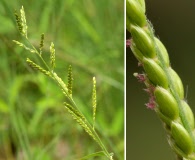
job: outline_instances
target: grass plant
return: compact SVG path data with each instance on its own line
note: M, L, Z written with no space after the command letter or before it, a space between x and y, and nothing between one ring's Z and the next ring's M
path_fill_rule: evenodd
M98 96L97 97L97 108L95 116L95 130L104 142L108 148L114 152L114 159L121 159L123 155L123 119L123 63L123 43L110 41L112 36L116 35L123 41L123 26L116 25L115 35L109 25L116 22L116 20L123 22L123 18L118 15L123 15L123 4L119 5L117 3L100 1L86 3L86 1L58 1L56 2L43 0L38 2L13 2L1 1L1 19L5 19L4 23L1 27L1 40L5 46L1 48L1 56L2 60L1 67L1 110L1 139L0 158L5 159L15 158L22 159L29 157L32 159L76 159L83 156L100 150L100 147L84 133L81 126L76 124L63 105L64 97L57 87L41 73L48 75L47 69L38 57L34 53L28 54L23 48L14 46L14 43L7 43L12 39L17 39L21 44L25 44L27 48L31 48L29 44L16 33L14 16L12 12L23 4L27 11L27 15L29 29L28 37L39 53L42 53L43 58L53 66L61 79L67 82L68 95L74 94L74 101L78 104L79 108L93 128L93 109L91 103L92 77L96 77L96 84ZM71 83L71 68L69 64L73 66L74 82L73 89ZM108 10L106 6L116 8L115 17L111 17L112 10ZM103 23L106 14L110 18L109 23ZM49 54L51 52L55 58L56 65ZM40 73L34 72L33 67L43 72ZM108 59L112 59L112 63L102 63L107 61ZM55 42L55 47L50 42L52 38ZM28 57L29 59L27 65L25 61ZM115 71L114 67L115 65L119 66ZM117 98L117 102L113 103L113 100ZM67 108L72 109L71 106L66 105ZM87 5L90 10L85 10ZM45 36L39 36L44 32ZM56 51L55 57L54 55L54 47ZM102 155L102 152L95 154ZM91 146L85 148L82 146ZM87 159L96 159L91 157ZM97 157L103 159L106 157ZM113 113L116 113L114 118Z
M16 20L19 32L25 38L28 43L28 47L19 41L13 40L16 44L30 52L35 54L40 58L46 69L44 69L40 66L28 58L27 59L26 61L31 68L41 72L55 81L56 84L58 84L63 93L67 100L64 103L65 107L74 120L84 129L89 136L91 136L94 141L99 145L102 150L102 151L95 153L94 153L79 159L88 159L92 157L101 156L106 156L109 160L113 160L113 153L109 153L104 145L102 141L96 132L94 127L95 123L96 101L96 81L94 76L93 81L93 98L92 102L93 106L93 128L92 126L83 114L79 109L78 105L75 102L72 96L72 85L73 83L72 68L73 67L69 66L67 80L68 78L68 84L65 84L65 83L57 74L54 70L55 68L55 49L54 44L55 43L51 42L50 49L50 65L43 59L42 54L42 49L44 45L44 34L41 35L40 45L39 47L39 51L35 48L31 42L29 41L28 36L27 26L25 12L23 6L20 10L20 16L16 11L15 14ZM26 154L26 159L32 159L31 156L29 145L26 141L21 142L21 147L23 144ZM20 136L19 134L18 132L18 136ZM18 138L21 139L22 141L22 138Z

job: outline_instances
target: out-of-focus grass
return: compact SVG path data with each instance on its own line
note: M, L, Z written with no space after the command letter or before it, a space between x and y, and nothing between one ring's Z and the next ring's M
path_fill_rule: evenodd
M51 41L54 41L56 52L56 71L66 82L67 70L68 65L72 63L74 77L73 92L76 102L82 111L88 118L92 120L91 94L92 90L92 77L96 75L97 81L97 93L98 103L96 116L96 125L97 131L104 140L105 145L115 154L115 159L123 159L124 144L123 123L123 80L124 38L124 21L123 1L101 0L96 1L84 0L77 1L75 0L58 0L54 1L50 0L28 1L8 1L2 0L0 3L0 41L1 45L0 50L0 91L0 159L26 159L21 157L29 150L33 160L74 159L100 150L93 141L74 121L64 108L63 104L64 98L58 86L42 74L35 72L27 66L25 61L27 56L39 62L34 55L15 45L12 41L14 39L22 41L15 24L14 17L14 9L19 10L23 4L26 14L29 36L35 46L39 47L39 41L41 33L45 33L45 37L44 58L49 57L49 46Z

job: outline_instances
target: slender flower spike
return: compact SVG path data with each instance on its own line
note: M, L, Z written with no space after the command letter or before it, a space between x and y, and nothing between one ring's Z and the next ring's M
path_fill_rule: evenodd
M41 36L40 47L39 45L40 52L40 56L42 53L42 49L44 45L44 33L42 33Z
M21 18L22 32L22 33L27 39L27 27L28 29L26 22L25 12L23 6L22 6L21 10L20 8Z
M55 43L51 42L50 49L50 61L52 69L52 71L55 67L55 51L54 44Z
M51 77L51 76L50 72L45 70L41 67L32 61L31 61L28 57L26 61L30 67L41 72L46 75L50 77Z
M15 12L15 17L18 29L21 34L22 34L23 27L21 23L21 19L16 10Z
M69 65L68 72L68 85L67 83L68 92L71 98L72 98L72 90L73 80L72 67L73 66Z

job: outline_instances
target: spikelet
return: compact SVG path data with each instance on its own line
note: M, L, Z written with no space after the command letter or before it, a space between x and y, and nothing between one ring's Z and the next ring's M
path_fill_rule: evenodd
M145 9L143 7L145 6L141 5L143 6L140 5L141 1L139 2L136 0L126 0L126 13L127 11L126 17L128 17L129 22L132 24L136 24L143 27L146 23L146 16L144 15Z
M52 69L52 71L55 67L55 51L54 44L55 43L51 42L50 49L50 62Z
M68 83L67 87L68 89L68 93L72 99L72 90L73 80L72 67L73 66L69 65L68 72Z
M92 100L93 114L93 130L95 127L95 123L96 109L97 104L96 95L96 80L94 76L93 79L93 87L92 96Z
M45 70L41 67L32 61L31 61L28 57L26 61L30 67L41 72L46 75L51 77L51 76L50 72Z
M40 56L42 53L42 49L44 45L44 33L41 34L41 39L39 48L40 52Z

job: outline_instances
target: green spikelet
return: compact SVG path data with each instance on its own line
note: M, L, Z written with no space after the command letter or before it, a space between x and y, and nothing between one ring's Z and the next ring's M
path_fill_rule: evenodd
M45 70L41 67L32 61L31 61L28 57L26 61L30 67L41 72L46 75L51 77L51 76L50 72Z
M146 16L144 14L145 10L145 6L144 8L142 1L141 3L141 0L139 2L136 0L126 0L126 7L127 15L125 16L128 16L131 24L133 24L138 25L143 27L146 23ZM142 3L142 6L139 4Z
M55 67L55 51L54 44L55 43L51 42L50 49L50 61L52 69L52 71Z
M175 99L169 91L163 88L158 86L155 90L154 93L156 100L157 103L161 112L162 113L167 117L171 119L172 120L174 120L178 118L179 116L179 111L177 103Z
M44 45L44 33L41 34L41 39L39 48L40 52L40 56L42 53L42 49Z
M27 39L27 28L29 27L27 27L25 14L23 6L22 6L21 10L20 8L21 18L22 31L22 35L26 37Z
M172 136L177 146L187 155L192 153L193 151L193 143L191 138L189 134L185 128L180 124L176 122L172 122L171 126L171 130Z
M92 96L92 100L93 114L93 130L95 127L95 123L96 109L97 104L96 95L96 80L94 76L93 79L93 87Z
M161 86L164 88L168 88L168 81L167 79L164 71L156 62L149 58L144 58L142 62L143 62L144 68L147 74L147 75L152 82L156 85Z
M133 39L134 42L138 50L140 50L143 55L148 58L154 58L156 56L155 52L154 41L153 43L152 39L143 28L136 26L132 25L131 28L131 32Z

